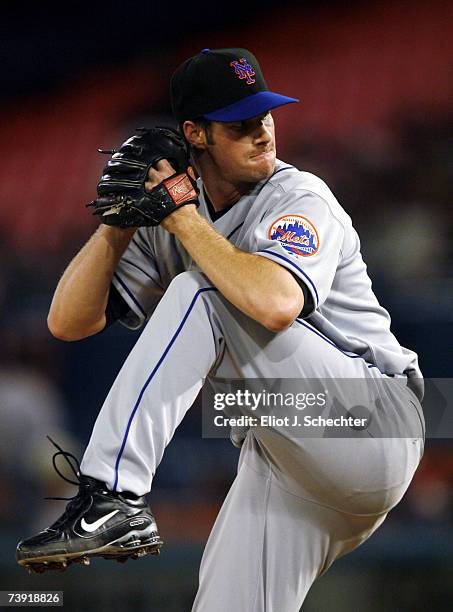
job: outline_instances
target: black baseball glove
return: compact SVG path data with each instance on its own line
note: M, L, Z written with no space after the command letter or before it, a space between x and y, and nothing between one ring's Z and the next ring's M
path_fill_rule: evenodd
M94 212L104 224L125 228L147 226L157 226L167 216L184 204L198 204L198 191L189 160L188 149L184 139L175 131L169 128L138 128L135 134L123 143L118 150L98 151L112 155L104 169L97 187L97 198L88 205L94 207ZM174 174L149 191L144 188L149 168L162 159L167 159L175 170Z

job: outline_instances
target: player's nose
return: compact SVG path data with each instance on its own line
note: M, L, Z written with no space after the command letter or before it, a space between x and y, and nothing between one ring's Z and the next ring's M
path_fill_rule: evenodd
M263 144L261 143L267 144L271 142L273 137L273 133L271 127L262 122L256 127L255 138L257 144Z

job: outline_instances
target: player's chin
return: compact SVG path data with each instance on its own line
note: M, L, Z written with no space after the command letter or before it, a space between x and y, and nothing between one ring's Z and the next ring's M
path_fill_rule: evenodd
M250 158L250 166L253 171L256 180L261 180L267 178L273 174L275 168L275 164L276 158L275 152L271 151L269 152L254 156Z

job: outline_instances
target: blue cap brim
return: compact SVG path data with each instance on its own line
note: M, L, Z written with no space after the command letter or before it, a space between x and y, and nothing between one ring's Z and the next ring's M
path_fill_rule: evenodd
M297 102L300 100L268 91L262 91L244 98L237 102L218 110L203 115L205 119L215 121L224 122L243 121L262 114L280 106Z

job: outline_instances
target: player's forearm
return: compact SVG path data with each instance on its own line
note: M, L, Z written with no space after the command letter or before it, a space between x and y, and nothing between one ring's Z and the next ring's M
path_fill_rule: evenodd
M60 279L53 298L48 317L48 326L53 335L64 340L77 340L94 334L105 327L105 312L112 278L119 261L126 248L135 230L125 230L101 225L92 237L71 262Z
M290 325L303 308L303 294L293 276L282 267L261 256L241 251L219 234L191 207L183 207L187 210L182 209L164 220L164 227L176 235L191 256L211 281L228 300L246 314L273 331L280 331Z

